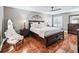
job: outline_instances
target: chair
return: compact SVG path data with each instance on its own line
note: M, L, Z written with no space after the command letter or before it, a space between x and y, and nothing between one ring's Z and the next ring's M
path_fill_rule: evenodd
M13 24L11 20L9 18L7 25L8 23L8 28L6 32L5 31L5 36L7 39L7 43L11 45L11 47L12 47L10 51L17 48L15 47L19 47L18 46L23 44L23 39L24 37L16 32L13 27Z

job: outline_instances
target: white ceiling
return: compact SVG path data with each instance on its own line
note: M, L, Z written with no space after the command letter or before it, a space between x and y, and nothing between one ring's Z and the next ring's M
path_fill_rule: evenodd
M53 15L53 14L67 13L67 12L74 12L74 11L79 11L79 6L54 6L55 7L55 9L61 8L61 10L58 11L51 11L51 6L10 6L10 7L12 7L12 8L18 8L18 9L28 10L29 11L41 12L42 13L50 14ZM9 7L9 6L8 6Z

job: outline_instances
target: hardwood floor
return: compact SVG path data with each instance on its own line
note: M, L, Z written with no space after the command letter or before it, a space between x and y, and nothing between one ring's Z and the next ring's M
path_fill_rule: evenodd
M5 49L9 49L5 51L3 49L2 53L76 53L77 51L77 36L75 35L64 33L64 40L60 40L57 42L53 44L47 48L43 45L41 41L37 40L36 38L30 37L26 37L24 40L24 42L22 46L21 47L21 48L16 49L18 48L16 48L10 51L9 50L10 48L11 50L11 46L8 48Z

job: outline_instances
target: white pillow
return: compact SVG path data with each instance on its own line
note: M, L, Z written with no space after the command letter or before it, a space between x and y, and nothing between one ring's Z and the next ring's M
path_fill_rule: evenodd
M31 27L40 28L46 27L45 26L45 24L43 23L37 24L39 23L33 23L32 22Z
M33 23L32 22L31 27L37 27L38 25L38 23Z

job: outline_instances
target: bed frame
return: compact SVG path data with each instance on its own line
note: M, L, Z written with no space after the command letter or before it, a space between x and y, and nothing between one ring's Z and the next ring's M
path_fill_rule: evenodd
M45 46L46 47L47 47L61 39L64 40L64 31L53 34L54 35L47 36L44 38L41 37L37 34L31 31L30 31L30 35L31 35L39 40L41 40ZM29 21L29 27L31 24L31 22L36 22L40 23L41 22L45 22L43 21L35 21L31 20L33 21ZM30 27L28 28L30 29Z
M47 36L44 38L40 37L39 35L35 33L30 31L31 36L32 36L41 41L45 46L46 47L48 47L53 44L60 40L64 40L64 30L63 32L59 32L49 36Z

